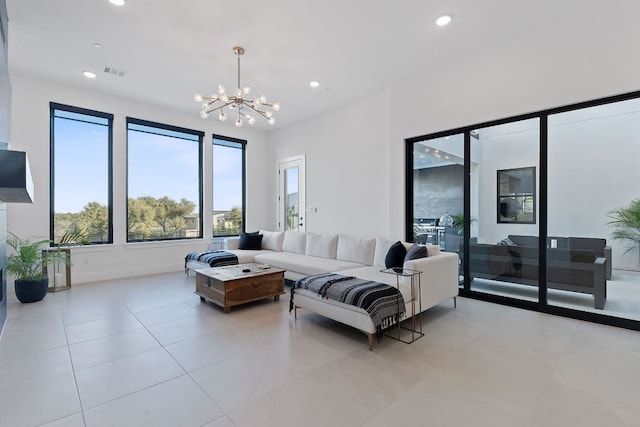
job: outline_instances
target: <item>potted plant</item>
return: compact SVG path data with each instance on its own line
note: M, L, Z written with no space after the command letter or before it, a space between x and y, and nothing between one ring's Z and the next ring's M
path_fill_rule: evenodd
M636 199L631 201L629 205L614 210L609 213L609 218L612 220L607 223L614 228L612 235L613 239L626 240L631 243L626 249L625 254L636 248L640 247L640 199Z
M49 243L50 240L31 241L22 239L11 233L7 237L7 245L12 248L14 253L7 256L7 272L14 276L15 293L19 301L25 303L39 301L45 297L48 289L48 277L44 268L49 265L60 262L67 263L68 261L66 256L62 257L55 252L43 252L43 246Z

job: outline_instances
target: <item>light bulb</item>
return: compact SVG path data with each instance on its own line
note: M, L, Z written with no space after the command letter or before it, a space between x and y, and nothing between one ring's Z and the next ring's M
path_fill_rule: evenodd
M223 85L219 84L218 87L218 94L222 95L223 94L225 93L225 89Z
M271 118L273 114L272 113L271 111L267 111L266 110L265 115L267 118Z
M234 110L238 107L237 106L235 103L233 103L229 105L229 109Z
M242 121L240 118L238 118L235 123L236 127L242 127L243 122Z
M205 110L203 110L200 112L200 116L204 119L208 118L208 114L209 115Z
M250 93L251 89L249 86L245 86L243 89L243 91L245 95Z
M439 26L444 26L448 25L451 22L452 18L450 15L442 15L444 16L440 16L436 21L436 24Z
M272 105L273 110L278 111L280 110L280 104L278 102L274 102Z
M203 102L203 99L201 94L197 93L194 96L194 101L199 103Z
M272 125L275 123L275 120L272 116L268 121L269 124Z
M229 101L229 100L228 96L224 93L222 93L220 97L220 100L225 103Z
M248 120L249 124L253 125L255 122L255 117L250 117Z
M205 102L203 102L201 106L203 108L201 109L205 109L208 108L209 104Z
M226 121L227 117L224 112L225 111L221 111L218 117L219 120L223 122Z
M240 88L236 89L235 94L236 98L241 98L243 97L243 93L242 89L238 89Z
M259 107L261 104L262 103L260 98L256 98L253 102L253 103L255 107Z
M266 103L267 101L267 99L265 95L261 95L259 98L261 102L262 103Z

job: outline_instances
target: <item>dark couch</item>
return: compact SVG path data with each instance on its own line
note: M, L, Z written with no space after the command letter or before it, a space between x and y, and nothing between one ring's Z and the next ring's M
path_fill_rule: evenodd
M612 251L611 247L606 245L606 239L598 238L572 237L563 237L549 236L547 239L547 248L551 248L555 245L559 249L592 250L597 257L602 257L606 259L606 279L610 280L612 276ZM507 237L514 243L519 246L533 247L538 248L539 238L536 236L510 235Z
M598 256L591 250L560 248L548 248L547 253L547 284L549 288L590 294L594 296L594 308L603 309L606 299L606 258ZM538 271L539 267L538 258L539 254L537 246L480 244L470 244L470 274L472 278L477 277L530 285L538 285L539 279ZM510 241L524 243L515 236L509 236ZM514 241L511 237L516 237Z

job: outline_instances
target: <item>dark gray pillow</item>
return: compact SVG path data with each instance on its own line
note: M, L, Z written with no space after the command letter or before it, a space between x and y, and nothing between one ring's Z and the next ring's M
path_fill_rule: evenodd
M419 245L417 244L413 244L409 249L404 259L404 262L417 259L424 258L428 257L428 252L426 246Z
M407 252L405 247L400 241L396 241L389 249L386 255L385 260L385 264L386 268L402 267Z
M261 250L261 244L263 236L262 234L242 233L240 236L239 249L244 250Z

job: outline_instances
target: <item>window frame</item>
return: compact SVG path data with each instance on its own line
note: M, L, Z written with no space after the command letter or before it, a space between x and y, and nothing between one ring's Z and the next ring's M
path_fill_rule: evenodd
M215 174L213 167L214 158L213 151L214 145L220 145L230 147L230 145L220 144L216 144L216 140L224 141L229 143L238 144L242 147L236 147L242 150L242 191L241 222L240 233L246 233L246 156L247 140L220 135L216 134L212 134L212 155L211 159L212 171L212 189L211 193L212 199L212 214L215 209L215 197L213 193L214 185L213 178ZM212 223L211 232L212 230L211 238L221 238L225 237L236 236L235 234L213 234L213 225Z
M126 176L125 205L126 227L124 232L126 243L140 243L166 241L177 241L198 239L202 239L203 235L203 161L203 140L205 133L201 131L136 118L127 116L125 121L126 141ZM198 209L200 221L199 232L197 236L189 237L177 237L150 239L129 239L129 138L130 124L160 129L165 131L182 133L197 136L198 152L198 202L199 204ZM178 137L159 133L159 135L180 138ZM134 130L137 132L144 132L140 130Z
M54 123L56 118L55 111L63 111L76 114L91 116L107 120L108 152L107 166L108 170L108 187L107 191L108 195L108 223L107 227L108 237L106 241L96 242L90 242L85 245L94 245L113 244L113 120L114 114L53 102L49 102L50 128L50 142L49 146L50 152L50 209L50 246L53 247L59 246L54 242L55 238L55 127Z

